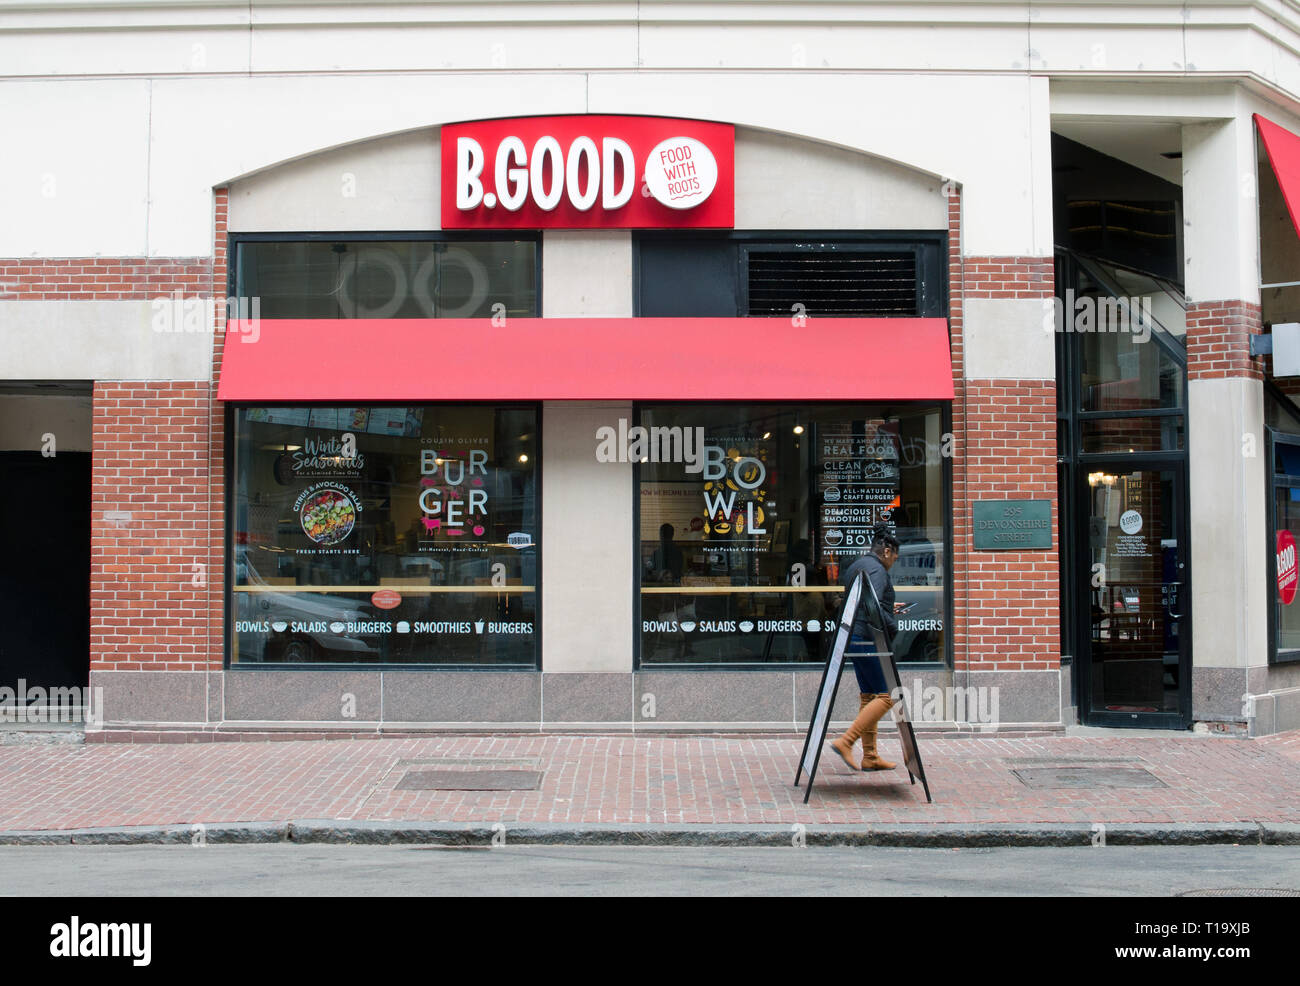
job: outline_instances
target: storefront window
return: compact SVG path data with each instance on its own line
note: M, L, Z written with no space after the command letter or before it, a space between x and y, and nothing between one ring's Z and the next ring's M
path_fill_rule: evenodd
M232 536L231 664L484 665L538 666L538 412L533 406L260 406L234 409Z
M902 543L900 558L890 573L900 601L911 605L900 621L895 647L900 662L947 661L946 545L949 526L945 503L945 438L940 407L841 405L657 405L642 407L638 422L645 432L629 436L629 457L639 462L639 651L641 665L820 662L841 597L840 572L870 549L872 526L885 521Z
M498 316L537 316L538 243L534 240L309 240L237 242L237 296L258 299L260 318L480 318Z
M1271 523L1269 582L1269 597L1273 602L1272 635L1270 657L1275 662L1300 661L1300 600L1296 599L1300 581L1300 563L1297 558L1300 541L1300 434L1274 433L1270 428L1269 433L1272 456Z

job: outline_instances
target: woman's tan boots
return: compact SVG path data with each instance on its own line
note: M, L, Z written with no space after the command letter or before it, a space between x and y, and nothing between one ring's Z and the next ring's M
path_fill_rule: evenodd
M897 764L883 759L876 753L877 723L893 705L894 701L888 693L876 694L860 693L860 709L858 715L845 733L830 742L831 746L851 770L871 771L895 769ZM854 744L861 737L863 744L863 756L860 767L854 763L852 756Z
M853 747L867 726L871 726L875 720L870 720L867 709L874 696L866 693L860 693L860 711L850 727L840 736L829 743L850 770L858 770L853 760Z
M864 701L858 718L855 725L864 720L865 713L866 724L862 727L860 733L863 745L863 756L860 770L865 771L888 770L896 768L897 764L883 759L878 755L876 746L877 732L877 723L893 705L894 701L890 694L884 693L871 696L861 696Z

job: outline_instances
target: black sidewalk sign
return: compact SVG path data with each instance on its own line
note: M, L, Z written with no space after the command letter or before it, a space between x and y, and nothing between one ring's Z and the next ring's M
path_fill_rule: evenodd
M866 621L873 637L876 651L890 694L898 697L893 710L904 755L904 762L913 786L920 778L928 803L932 801L912 726L906 715L906 706L893 651L893 643L882 614L883 608L871 581L859 573L847 591L836 622L836 633L829 651L816 702L793 783L798 786L803 772L809 776L803 801L808 802L828 727L829 716L844 668L845 655L858 609L866 606Z

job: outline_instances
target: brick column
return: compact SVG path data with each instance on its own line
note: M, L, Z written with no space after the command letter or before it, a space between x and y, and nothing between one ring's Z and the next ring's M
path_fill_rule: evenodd
M205 671L209 647L205 627L208 544L207 386L205 382L97 381L93 393L91 593L91 671Z
M211 377L191 380L98 380L94 383L92 424L91 685L102 688L107 722L201 723L210 719L209 671L221 669L224 616L224 442L222 418ZM82 272L68 284L49 276L47 286L74 298L152 301L156 316L176 322L190 301L206 304L225 297L225 190L216 199L217 242L213 258L82 260ZM218 302L215 327L206 325L206 319L154 328L159 331L215 331L215 348L219 353L224 309Z
M961 199L953 194L949 206L950 321L955 392L953 425L958 453L953 463L954 599L953 652L957 686L999 687L1002 723L1060 722L1059 596L1054 353L1051 332L1044 329L1044 313L1050 314L1054 280L1051 257L963 257L960 242ZM1052 549L990 552L973 550L972 503L985 499L1043 499L1052 501Z

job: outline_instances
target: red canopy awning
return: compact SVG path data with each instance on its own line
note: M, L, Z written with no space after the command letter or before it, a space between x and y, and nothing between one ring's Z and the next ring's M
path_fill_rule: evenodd
M946 320L937 318L808 318L799 326L789 318L510 318L497 325L486 319L284 320L231 321L227 329L217 398L237 402L363 401L638 400L940 400L954 397Z
M1278 181L1294 226L1300 234L1300 137L1256 113L1253 118L1261 136L1268 158Z

